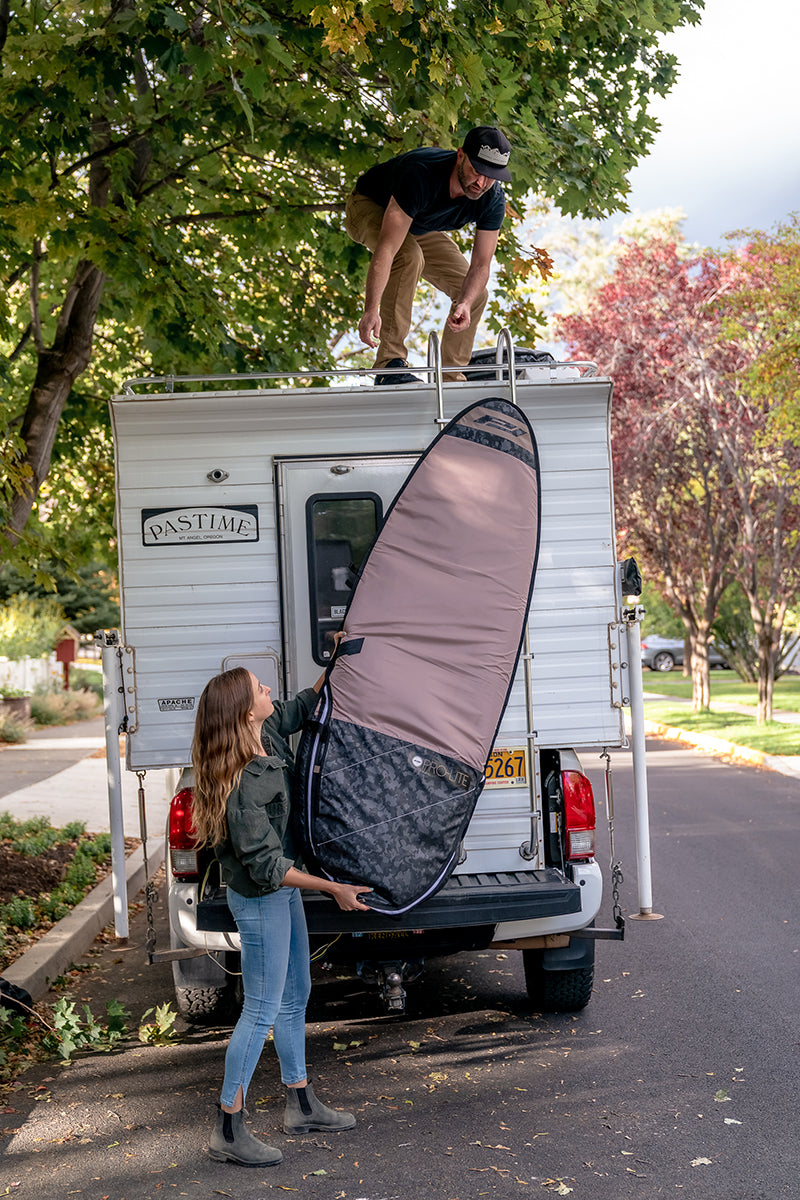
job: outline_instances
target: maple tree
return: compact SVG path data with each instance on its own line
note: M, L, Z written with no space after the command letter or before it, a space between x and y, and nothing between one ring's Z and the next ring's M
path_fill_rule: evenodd
M746 374L749 393L769 404L771 426L796 441L800 440L800 214L794 212L771 231L737 231L729 236L732 246L725 256L735 283L721 298L721 310L725 318L725 331L730 338L747 343L753 358Z
M6 301L0 316L4 394L2 402L5 558L22 537L29 558L43 538L45 556L63 548L64 537L48 537L41 520L96 507L99 542L107 538L110 497L104 480L100 502L89 481L80 482L80 456L62 454L74 477L66 504L57 482L45 485L63 417L75 404L75 384L83 375L78 415L89 409L93 431L104 426L106 398L125 374L289 369L330 362L329 347L355 325L368 255L340 229L345 196L360 172L373 161L419 144L457 145L469 126L494 121L506 130L514 147L513 197L541 189L565 211L600 215L624 197L627 173L651 142L656 124L646 111L650 96L665 94L675 79L675 59L658 46L659 33L699 17L700 0L648 0L644 20L641 0L503 3L499 0L467 0L456 8L447 0L339 0L223 0L212 6L191 0L63 0L57 5L0 6L0 198L6 218L0 246ZM39 525L25 528L39 494L46 498ZM501 254L512 258L521 252L511 235Z
M770 404L749 395L746 385L754 354L752 339L729 337L722 298L734 294L742 281L729 260L708 251L689 258L674 240L658 238L624 247L608 282L599 287L584 312L561 318L557 325L573 356L593 359L614 378L612 437L618 529L625 546L640 554L645 568L663 580L665 596L683 621L691 650L694 709L709 707L708 644L721 594L735 578L748 596L758 644L759 721L771 717L772 687L787 604L796 587L800 552L792 533L800 513L792 499L790 480L800 467L800 452L784 438L776 439L769 429Z
M715 301L716 313L723 318L725 335L734 339L745 355L745 364L733 382L736 388L735 419L723 412L716 415L719 452L726 465L737 507L736 579L747 600L754 631L759 695L759 721L771 719L774 679L784 657L786 622L800 588L800 475L798 330L797 313L787 306L787 296L800 285L800 245L786 241L787 226L781 226L774 237L764 235L729 252L721 259L725 282Z

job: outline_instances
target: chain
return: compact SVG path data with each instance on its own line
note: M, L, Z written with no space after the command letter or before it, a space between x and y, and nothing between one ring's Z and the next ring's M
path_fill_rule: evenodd
M150 963L156 947L156 935L154 913L154 907L158 899L156 886L149 876L148 863L146 815L144 782L146 771L137 771L136 775L139 782L138 795L140 830L144 860L145 882L146 916L147 920L146 949Z
M600 757L605 760L605 790L609 836L612 907L612 912L617 928L624 931L624 920L621 909L619 885L625 881L620 861L616 857L614 833L614 822L615 818L613 788L610 753L605 747Z

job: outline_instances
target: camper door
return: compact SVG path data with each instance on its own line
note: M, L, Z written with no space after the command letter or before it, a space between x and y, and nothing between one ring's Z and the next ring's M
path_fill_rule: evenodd
M418 458L416 454L275 459L279 538L287 696L313 683L330 660L334 644L333 635L341 628L356 574L379 529L387 510Z

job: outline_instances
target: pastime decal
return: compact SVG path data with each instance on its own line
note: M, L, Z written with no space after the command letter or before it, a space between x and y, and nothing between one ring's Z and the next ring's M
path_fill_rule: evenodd
M259 538L258 505L214 506L199 505L177 508L155 509L143 509L141 514L143 546L171 546L202 543L243 542L257 542Z

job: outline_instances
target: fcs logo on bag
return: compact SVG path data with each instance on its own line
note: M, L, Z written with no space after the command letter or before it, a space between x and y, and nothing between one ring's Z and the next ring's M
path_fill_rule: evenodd
M476 418L475 425L486 425L507 435L519 438L525 435L526 431L525 427L520 427L517 423L492 414L486 414Z
M410 758L411 765L422 774L435 778L447 779L452 783L465 789L469 788L470 784L469 775L442 761L424 757L415 753Z

